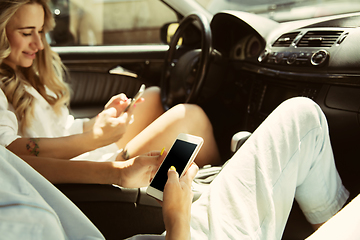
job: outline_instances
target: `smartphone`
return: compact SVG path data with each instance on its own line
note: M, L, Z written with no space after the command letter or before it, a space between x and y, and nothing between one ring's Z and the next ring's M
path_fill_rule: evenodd
M203 143L203 139L200 137L192 135L182 133L178 135L178 136L172 146L169 150L167 155L160 166L152 181L147 189L147 194L162 201L163 199L163 195L164 187L168 179L167 174L168 171L171 166L174 166L180 177L184 175L194 160L200 149Z
M139 90L135 96L135 97L132 98L130 104L125 108L124 112L127 112L137 101L138 100L140 99L142 95L145 90L145 86L146 85L142 84Z

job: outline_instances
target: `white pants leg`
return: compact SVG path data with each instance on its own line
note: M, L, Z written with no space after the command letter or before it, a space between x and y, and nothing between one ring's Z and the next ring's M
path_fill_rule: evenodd
M342 207L348 197L348 192L343 186L335 166L328 133L328 126L324 115L318 105L309 99L298 97L284 102L272 113L228 162L224 168L210 185L208 190L193 205L191 227L193 239L261 239L268 240L281 238L293 201L295 197L310 223L320 223L326 221Z

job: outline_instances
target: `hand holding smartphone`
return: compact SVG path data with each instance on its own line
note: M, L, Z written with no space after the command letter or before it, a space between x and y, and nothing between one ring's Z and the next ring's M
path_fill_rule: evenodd
M124 110L124 112L126 112L140 99L143 94L145 90L145 86L146 85L142 84L138 92L135 96L135 97L132 98L130 103Z
M167 181L167 173L170 167L173 165L181 178L185 174L187 170L194 160L200 149L203 143L203 139L200 137L182 133L179 134L162 163L146 191L148 195L163 201L163 195L164 187Z

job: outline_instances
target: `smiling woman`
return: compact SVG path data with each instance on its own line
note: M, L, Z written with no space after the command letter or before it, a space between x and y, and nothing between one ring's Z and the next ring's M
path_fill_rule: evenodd
M4 63L5 63L13 68L16 68L16 66L26 67L30 67L32 64L37 52L44 49L44 46L42 41L43 37L44 14L44 10L41 5L33 4L28 4L20 8L11 19L7 25L6 29L6 33L12 50L8 58L4 59Z
M141 103L135 110L132 106L129 111L124 110L131 101L123 94L118 94L111 98L99 114L91 119L74 119L67 107L70 91L68 85L63 81L66 70L60 59L58 54L51 50L49 44L45 39L45 34L51 30L54 24L53 18L47 0L18 0L2 2L0 10L0 15L4 23L1 30L3 33L5 46L1 48L4 53L1 58L0 71L1 80L0 103L0 144L19 155L32 156L47 158L99 161L122 161L166 147L168 150L176 136L181 132L197 135L207 140L204 149L196 161L201 166L208 164L220 164L220 158L212 131L212 127L206 115L200 107L193 105L181 105L174 108L165 114L160 101L158 88L154 87L145 90L143 97L135 103ZM134 123L129 123L133 116L137 116ZM65 177L62 181L69 182L73 181ZM99 181L91 178L91 182ZM59 177L64 175L58 172ZM115 182L111 181L106 182L110 184Z
M22 131L29 126L29 122L32 118L33 106L33 96L22 89L29 84L37 87L38 91L45 99L49 103L54 106L54 112L59 113L62 106L69 101L70 96L67 84L62 81L62 73L64 68L57 54L51 51L45 39L45 33L51 30L55 23L52 17L51 11L47 6L44 1L32 1L40 4L25 4L31 1L5 1L1 3L1 13L0 17L3 24L1 28L3 32L1 41L3 44L1 47L1 60L0 74L2 83L1 87L4 93L11 102L20 121L20 128ZM54 96L49 96L46 92L45 85L48 90L52 91ZM20 74L14 74L13 70L17 68L18 65ZM52 61L53 67L47 67ZM25 81L23 77L27 78Z

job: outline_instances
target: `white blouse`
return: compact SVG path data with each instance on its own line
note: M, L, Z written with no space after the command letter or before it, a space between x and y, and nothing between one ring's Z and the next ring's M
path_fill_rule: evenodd
M68 108L65 106L61 109L61 113L59 115L55 113L52 107L40 94L37 90L32 87L26 86L25 90L34 97L34 117L29 127L22 133L19 128L20 123L17 118L14 108L8 101L3 91L0 89L0 145L1 145L6 147L19 137L27 137L38 138L43 137L52 138L65 136L82 133L83 131L83 123L90 120L88 119L75 119L69 112ZM84 160L107 161L111 161L115 160L116 156L120 151L115 143L90 152L86 153L76 157L72 160Z

